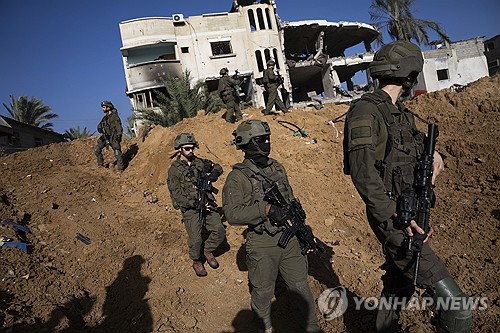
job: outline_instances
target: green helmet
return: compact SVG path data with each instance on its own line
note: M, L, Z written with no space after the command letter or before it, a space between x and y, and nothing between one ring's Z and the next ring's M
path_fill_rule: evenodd
M104 106L106 106L112 109L114 109L114 104L113 106L112 102L106 100L101 102L101 107Z
M222 75L228 74L228 72L229 72L227 68L223 67L225 68L220 69L220 70L219 74Z
M419 47L411 42L403 41L395 41L381 47L375 54L373 62L368 66L371 76L376 79L395 78L407 78L412 72L420 73L423 68L423 58L422 53Z
M269 66L274 66L275 65L275 61L271 59L267 61L266 65Z
M174 141L174 149L178 149L182 146L184 145L191 144L195 146L198 149L199 145L195 138L193 133L182 133L177 135Z
M239 124L239 125L236 129L232 134L235 138L233 142L236 145L237 149L241 149L241 146L248 144L252 138L271 134L270 128L267 122L264 122L260 120L246 120Z

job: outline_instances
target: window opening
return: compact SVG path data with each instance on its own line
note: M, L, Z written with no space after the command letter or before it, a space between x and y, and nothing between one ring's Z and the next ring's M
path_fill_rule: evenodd
M279 69L280 69L280 65L278 59L279 59L278 56L278 52L276 48L273 49L273 54L275 62L276 68Z
M212 54L213 56L229 54L232 54L232 50L231 46L230 41L218 41L216 42L211 42Z
M256 50L255 53L255 55L259 72L260 72L264 71L264 65L262 59L262 54L260 50Z
M257 10L257 14L259 25L259 29L261 30L266 29L264 21L263 13L261 8L258 8Z
M449 79L449 76L448 69L440 69L442 70L437 70L437 76L439 81L445 80Z
M265 10L268 26L269 29L273 29L270 13L270 12L269 8L266 8Z
M257 30L256 27L256 25L255 18L253 10L248 10L248 16L250 25L250 29L252 32Z

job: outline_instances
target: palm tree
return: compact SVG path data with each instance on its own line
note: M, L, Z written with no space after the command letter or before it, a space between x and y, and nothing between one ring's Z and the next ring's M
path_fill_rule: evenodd
M80 139L87 138L94 135L95 132L90 132L85 126L83 130L81 130L79 125L75 128L69 128L71 129L65 131L64 136L70 140L71 141L76 139Z
M372 21L380 31L386 29L390 37L394 40L404 40L409 41L414 40L419 44L430 45L429 36L427 32L429 29L434 31L445 41L450 42L450 38L442 29L439 23L431 21L415 18L413 17L412 6L415 0L373 0L370 9L370 16ZM382 42L381 35L379 41Z
M48 120L59 117L58 115L53 113L50 107L43 104L43 101L32 96L29 101L27 95L20 96L16 99L10 94L10 107L3 103L2 103L14 120L21 122L48 130L52 130L53 124Z
M136 110L136 118L153 124L157 124L166 127L172 126L183 119L195 116L199 110L203 108L207 99L205 85L203 81L198 81L191 87L191 76L189 71L185 71L182 77L167 76L163 82L167 93L157 91L157 99L155 103L160 109L159 111L154 109L148 109L140 111Z

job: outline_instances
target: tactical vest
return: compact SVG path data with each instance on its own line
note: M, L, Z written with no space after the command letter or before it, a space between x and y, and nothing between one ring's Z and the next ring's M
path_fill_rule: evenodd
M178 160L177 160L171 165L175 169L178 174L183 175L179 177L180 185L180 190L184 196L191 200L197 200L199 196L197 186L198 179L201 172L201 168L203 167L203 159L195 158L190 166L185 165ZM175 209L180 209L180 207L177 203L174 196L172 197L173 205Z
M413 186L415 169L417 163L423 151L423 146L425 135L416 129L412 115L407 109L403 109L399 117L395 117L392 115L387 101L374 94L365 94L359 99L375 104L386 125L388 136L385 148L385 152L383 160L378 160L375 165L385 186L385 190L391 199L397 201L403 190ZM345 164L348 167L348 161L346 157ZM346 150L344 156L348 156Z
M272 162L269 168L271 170L265 173L255 165L252 163L238 163L233 166L233 168L241 171L249 180L252 186L252 196L251 200L253 204L264 200L265 190L270 187L275 183L277 184L280 192L281 192L285 199L290 200L293 198L289 184L283 167L280 163L273 159L269 159L273 161ZM274 226L267 221L266 223L256 226L254 230L261 233L266 229L272 236L282 229L280 229Z

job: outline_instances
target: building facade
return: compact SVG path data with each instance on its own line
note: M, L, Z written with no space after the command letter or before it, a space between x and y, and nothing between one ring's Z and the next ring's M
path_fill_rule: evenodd
M500 73L500 35L497 35L492 38L487 40L484 42L485 50L485 55L487 59L488 64L489 76L493 76Z
M123 45L121 50L127 86L126 93L135 111L154 107L155 93L163 88L163 80L167 75L180 76L188 70L195 81L204 80L210 92L217 89L220 69L227 66L231 76L237 69L242 77L248 78L241 86L245 103L258 107L265 105L260 79L269 59L276 61L276 69L285 79L280 93L286 103L306 101L314 94L327 99L335 99L340 82L348 82L348 86L352 87L352 78L356 71L365 69L374 56L370 44L380 34L374 27L363 23L315 21L284 23L279 19L275 2L271 0L251 1L235 0L230 12L205 14L187 18L180 14L174 14L170 17L158 17L140 18L121 22L119 26ZM344 53L347 48L362 43L365 52L347 58Z

